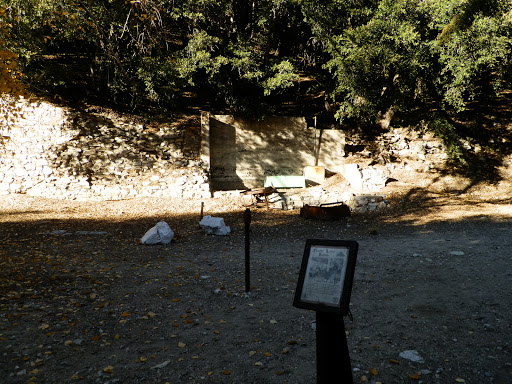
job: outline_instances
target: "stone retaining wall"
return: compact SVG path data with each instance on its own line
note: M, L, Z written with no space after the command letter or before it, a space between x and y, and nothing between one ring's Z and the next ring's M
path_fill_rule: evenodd
M302 192L288 192L284 191L270 195L268 198L270 207L277 209L290 210L301 209L304 205L317 206L331 206L337 203L343 203L349 207L351 212L358 213L381 210L389 207L390 203L385 198L385 196L376 194L354 194L350 192L328 192L324 193L313 188Z
M41 101L23 103L23 116L11 131L0 130L0 135L4 137L5 144L0 153L0 194L23 193L34 196L84 200L112 200L133 197L154 197L158 196L200 198L211 196L207 170L199 159L199 143L192 132L187 136L188 129L167 125L149 126L93 109L77 111Z
M209 146L209 136L201 133L201 116L170 123L148 123L133 120L137 117L116 114L93 107L78 110L62 107L43 101L23 103L24 113L10 132L0 129L0 138L4 137L4 145L0 147L0 195L19 193L43 197L85 200L112 200L140 197L167 197L208 198L212 196L210 170L212 151L225 151L225 146ZM356 141L338 140L343 149L329 148L323 156L330 156L330 169L344 176L353 191L364 195L382 188L388 179L396 178L393 171L411 168L411 172L428 172L446 159L439 141L425 135L412 135L403 129L391 129L382 138L377 150L370 151ZM322 201L307 195L315 192L308 188L304 197L288 197L283 203L283 208L299 208L303 204L318 204L344 201L355 211L379 209L386 205L381 202L343 196L330 196L322 192ZM379 153L378 164L375 164L375 153ZM410 164L417 164L418 169L413 169ZM331 138L323 143L338 141ZM265 152L274 150L270 146Z

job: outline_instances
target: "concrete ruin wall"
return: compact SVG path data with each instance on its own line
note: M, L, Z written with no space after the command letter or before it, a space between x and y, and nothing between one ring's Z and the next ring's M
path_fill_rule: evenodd
M333 169L339 165L344 154L344 132L336 130L320 130L307 126L305 118L301 117L269 117L262 121L249 121L229 115L211 115L204 112L202 118L202 160L210 165L212 189L217 190L242 189L263 187L265 176L288 175L303 175L304 168L310 166L322 166L328 169Z
M23 118L19 119L11 130L0 129L0 136L4 137L4 145L0 149L0 194L21 193L35 196L65 199L94 200L112 200L135 197L211 197L208 173L198 158L199 140L196 151L189 147L183 131L177 131L170 126L148 127L140 123L99 114L92 110L78 111L65 108L43 101L23 102ZM195 135L199 136L199 122Z

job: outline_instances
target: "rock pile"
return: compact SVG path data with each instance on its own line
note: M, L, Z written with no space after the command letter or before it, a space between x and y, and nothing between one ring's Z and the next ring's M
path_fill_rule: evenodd
M365 194L357 195L350 192L343 192L315 193L314 189L299 192L281 192L269 196L270 203L273 208L278 209L289 210L300 209L306 205L313 206L318 206L331 205L335 203L342 203L348 206L352 212L359 213L380 210L389 207L389 203L383 195L375 194Z
M194 197L203 198L211 196L207 171L192 148L187 147L184 132L168 126L153 129L138 123L105 117L93 111L80 113L44 102L28 103L24 104L24 116L10 132L0 132L7 139L0 155L0 194L23 193L35 196L85 200L113 200L134 197Z

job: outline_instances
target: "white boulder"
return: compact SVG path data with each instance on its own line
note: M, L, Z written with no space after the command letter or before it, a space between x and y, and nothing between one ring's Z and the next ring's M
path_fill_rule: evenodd
M156 225L146 232L146 233L141 239L141 243L147 245L162 244L166 244L170 243L174 236L174 233L168 224L164 221L159 221Z
M230 234L230 227L226 226L223 218L212 217L208 215L203 217L199 224L200 226L206 234L210 234L222 236Z
M408 350L400 353L399 356L403 358L414 362L423 363L424 361L424 359L419 355L418 351L414 350Z

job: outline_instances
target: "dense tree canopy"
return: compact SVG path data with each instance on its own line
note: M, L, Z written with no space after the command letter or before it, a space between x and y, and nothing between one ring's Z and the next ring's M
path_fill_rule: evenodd
M7 40L11 39L10 32L11 25L6 15L5 9L0 7L0 122L0 128L10 128L13 124L17 116L21 115L21 110L17 104L17 99L24 94L25 86L20 80L22 75L18 69L17 63L18 55L7 47ZM3 143L3 137L0 135L0 143Z
M341 122L351 120L368 127L394 112L421 114L435 109L439 121L429 126L448 138L446 118L463 111L471 100L487 97L510 85L512 49L512 0L286 0L175 0L171 1L159 0L0 0L4 39L1 44L2 78L11 80L13 72L4 72L16 59L31 90L52 95L94 98L140 110L150 106L172 111L180 97L187 91L201 96L214 105L222 105L237 113L273 113L276 105L283 100L295 100L304 95L321 95L322 105Z

